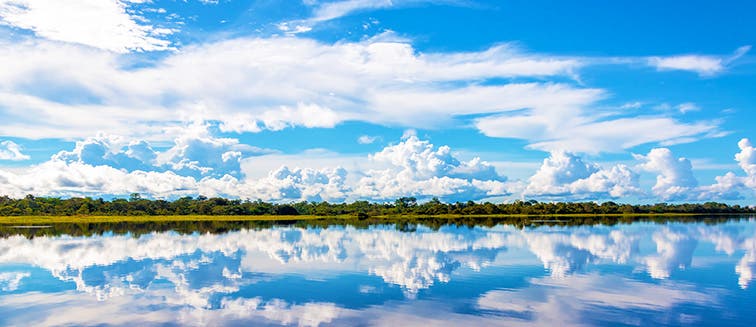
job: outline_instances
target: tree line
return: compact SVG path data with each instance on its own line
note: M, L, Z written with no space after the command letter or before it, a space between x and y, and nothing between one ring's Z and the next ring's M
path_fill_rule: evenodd
M756 213L756 207L748 207L714 202L674 204L665 203L634 205L617 203L610 201L601 203L591 202L539 202L535 200L524 201L518 200L510 203L466 202L444 203L436 198L420 204L415 197L402 197L392 202L381 203L364 201L357 201L349 203L310 202L276 203L202 196L192 197L183 197L172 201L146 199L135 193L127 199L119 198L108 200L85 197L76 197L64 199L55 197L37 197L29 195L21 199L14 199L7 196L0 196L0 216L59 216L94 215L109 216L174 215L284 215L288 216L303 215L326 216L349 215L361 218L376 216L407 215L433 216L440 215L547 215L556 214L564 215L577 214L665 214L672 213L691 214L696 213L729 214Z

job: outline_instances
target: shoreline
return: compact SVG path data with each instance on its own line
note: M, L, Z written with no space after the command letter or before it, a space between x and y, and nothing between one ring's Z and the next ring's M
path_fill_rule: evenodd
M321 216L309 215L169 215L165 216L159 215L133 216L0 216L0 225L27 225L53 223L121 223L156 222L211 221L282 221L337 220L352 221L359 220L382 221L389 222L410 219L458 219L462 218L475 219L489 219L518 218L525 221L560 221L569 222L570 218L621 218L678 217L699 217L712 216L721 217L726 216L739 217L756 216L751 213L641 213L637 214L503 214L481 215L455 215L451 214L439 215L385 215L365 217L358 217L354 215ZM542 219L544 218L562 218L560 219Z

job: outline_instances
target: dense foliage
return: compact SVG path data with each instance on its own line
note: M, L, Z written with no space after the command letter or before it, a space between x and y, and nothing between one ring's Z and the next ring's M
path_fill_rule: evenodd
M67 199L29 196L22 199L13 199L6 196L0 197L0 216L24 216L28 215L55 216L94 215L280 215L309 215L322 216L351 215L364 218L374 216L397 215L496 215L509 214L532 215L567 214L616 214L695 213L756 213L756 208L712 202L689 204L669 204L665 203L642 205L619 204L612 202L597 203L593 202L539 202L534 200L495 204L490 202L478 203L472 201L452 203L444 203L436 199L420 204L414 197L403 197L391 203L373 203L365 201L358 201L350 203L302 202L280 204L258 201L231 200L223 198L185 197L172 201L143 199L139 194L133 194L129 199L115 199L108 201L102 199L82 198L71 198Z

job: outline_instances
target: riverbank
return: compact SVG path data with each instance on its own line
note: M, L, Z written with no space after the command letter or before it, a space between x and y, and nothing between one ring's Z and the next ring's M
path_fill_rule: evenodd
M8 216L0 217L0 224L7 225L30 225L54 223L107 223L130 222L170 222L193 221L301 221L326 219L331 220L359 220L366 219L390 222L395 220L452 219L467 218L474 219L509 218L534 221L557 220L570 220L570 218L587 218L596 217L631 218L635 217L644 218L666 216L664 217L748 216L753 214L722 214L700 213L645 213L643 214L561 214L531 215L519 214L471 215L390 215L363 217L358 217L354 215L323 216L307 215L163 215L141 216Z

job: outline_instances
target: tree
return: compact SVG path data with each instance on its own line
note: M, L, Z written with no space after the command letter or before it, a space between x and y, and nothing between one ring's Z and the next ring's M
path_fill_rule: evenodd
M129 199L130 202L134 202L138 201L142 199L142 197L140 193L131 193Z

